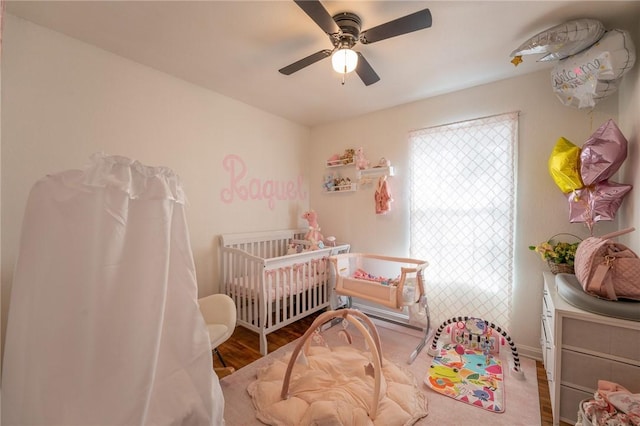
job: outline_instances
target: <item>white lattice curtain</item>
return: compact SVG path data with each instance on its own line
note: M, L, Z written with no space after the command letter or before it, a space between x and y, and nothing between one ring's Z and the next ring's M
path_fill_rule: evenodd
M513 272L514 207L515 203L515 172L518 125L518 112L510 113L414 131L410 133L410 220L411 236L410 249L412 258L428 260L430 265L425 272L426 285L432 320L437 324L455 316L466 315L483 318L508 329L510 325Z

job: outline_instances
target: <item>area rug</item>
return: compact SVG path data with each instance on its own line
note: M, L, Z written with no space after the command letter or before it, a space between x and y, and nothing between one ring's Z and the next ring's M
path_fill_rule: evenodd
M535 360L521 357L521 366L525 377L522 381L512 376L508 368L504 367L505 413L496 413L481 409L462 403L433 391L424 382L432 361L425 347L410 366L408 362L409 356L421 340L422 332L385 322L374 320L382 342L382 352L385 358L410 371L419 383L427 399L429 415L417 421L417 425L453 426L470 424L477 425L507 425L536 426L541 424ZM227 426L262 425L257 419L250 395L247 391L248 386L256 379L258 370L281 358L296 346L293 342L220 380L225 400L225 417ZM324 337L332 344L345 344L339 334L341 327L337 325L324 332ZM500 358L504 366L508 365L506 351L501 351ZM352 333L354 344L363 344L358 333Z
M442 347L433 359L424 383L436 392L473 406L497 413L505 412L504 399L504 386L502 362L493 356L485 356L481 350L465 349L462 345L448 344Z

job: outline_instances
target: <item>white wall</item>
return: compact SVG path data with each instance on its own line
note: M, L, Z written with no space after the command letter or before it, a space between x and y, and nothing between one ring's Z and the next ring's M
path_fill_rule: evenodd
M621 182L634 185L634 189L629 193L620 209L621 228L635 227L637 230L620 238L620 242L626 244L636 252L640 254L640 194L637 193L640 189L640 153L640 18L638 16L635 33L631 35L635 39L637 59L634 67L625 75L620 88L619 121L620 129L628 140L628 156L622 168Z
M33 184L46 174L83 167L92 153L99 151L135 158L144 164L169 166L181 176L188 199L187 217L195 260L200 296L217 292L217 237L220 233L297 227L307 224L299 217L309 204L307 181L304 177L306 198L277 202L272 210L265 200L222 202L219 193L229 185L230 175L222 168L222 160L228 154L239 154L244 160L251 178L289 181L305 175L308 155L309 129L130 61L7 14L3 33L2 84L2 204L2 340L5 331L13 269L19 242L19 236L26 199Z
M542 273L547 267L536 254L528 250L528 246L545 240L558 232L569 232L583 236L589 234L585 225L568 223L568 203L549 175L546 162L557 139L562 135L580 147L600 125L610 118L617 118L617 97L613 96L599 103L593 112L565 107L556 99L551 89L549 71L542 71L526 76L518 76L518 69L513 69L514 78L374 113L355 119L330 124L312 129L312 175L317 177L318 185L311 185L311 207L317 211L324 234L335 234L339 239L352 242L354 251L409 256L408 153L407 133L411 130L513 111L520 111L519 130L515 256L516 273L513 303L514 317L511 333L522 352L539 353L539 318L542 290ZM396 168L396 176L389 179L394 201L389 216L377 216L374 211L373 188L364 189L355 193L323 194L320 182L323 175L327 173L323 166L325 159L335 152L342 152L345 148L363 146L368 159L376 161L381 157L389 159ZM599 222L596 226L596 234L615 229L615 223ZM439 259L425 259L434 264ZM441 256L455 256L449 252ZM428 285L428 268L425 277Z

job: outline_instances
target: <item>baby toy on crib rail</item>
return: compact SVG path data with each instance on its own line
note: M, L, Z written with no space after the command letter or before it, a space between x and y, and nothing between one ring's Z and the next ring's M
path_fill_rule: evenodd
M311 243L311 249L324 248L324 238L320 231L320 227L317 221L317 215L314 210L310 210L305 212L302 216L302 218L307 220L309 225L309 231L305 234L305 239Z

